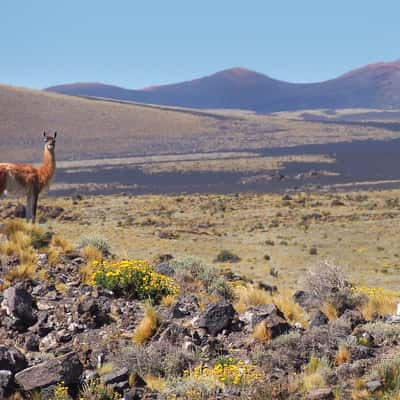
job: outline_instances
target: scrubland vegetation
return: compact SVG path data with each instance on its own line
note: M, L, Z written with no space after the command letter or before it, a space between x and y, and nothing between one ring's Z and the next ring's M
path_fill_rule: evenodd
M400 296L396 274L397 257L392 243L398 211L397 191L371 193L268 196L254 195L220 196L158 196L66 199L46 199L40 211L40 224L32 225L12 216L12 205L3 204L4 222L0 227L1 283L0 364L4 371L0 389L5 397L62 400L79 398L87 400L131 398L198 399L226 398L251 399L394 399L400 396L400 355L396 346L400 338L400 324L395 315ZM158 235L158 229L167 230L176 236ZM367 224L369 235L363 230L357 238L357 231ZM374 231L385 236L375 243ZM334 257L339 236L341 253ZM342 259L350 255L346 266ZM54 213L55 205L63 208ZM316 246L317 253L307 250Z

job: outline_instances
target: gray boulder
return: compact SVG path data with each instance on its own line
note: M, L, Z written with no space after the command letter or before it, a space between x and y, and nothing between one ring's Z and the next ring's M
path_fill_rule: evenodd
M329 323L329 319L328 318L322 311L318 310L317 310L312 317L310 321L310 327L315 327L325 325Z
M226 329L230 328L233 320L236 315L236 312L233 307L231 303L221 302L209 306L205 312L204 316L200 319L199 324L199 328L205 328L210 335L215 336L219 333Z
M73 352L71 352L60 357L55 358L29 368L23 370L15 375L16 382L26 391L38 389L52 385L62 381L68 386L78 384L83 371L83 367L77 354Z
M1 306L1 308L5 310L8 316L9 316L13 319L15 328L21 331L27 330L26 329L36 323L37 319L35 303L32 297L21 285L18 284L5 290L3 294L3 300Z

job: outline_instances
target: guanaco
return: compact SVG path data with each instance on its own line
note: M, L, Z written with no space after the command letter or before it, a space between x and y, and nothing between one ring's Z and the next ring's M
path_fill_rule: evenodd
M43 161L42 165L38 167L28 164L0 163L0 196L4 193L17 195L26 195L27 200L26 207L26 220L35 224L38 199L39 195L44 189L48 187L55 173L56 166L55 157L55 148L57 132L50 136L43 132L44 146Z

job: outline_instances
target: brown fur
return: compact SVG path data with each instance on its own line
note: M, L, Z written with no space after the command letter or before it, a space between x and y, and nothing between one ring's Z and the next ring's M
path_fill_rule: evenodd
M30 219L35 222L38 197L40 193L50 182L54 175L56 166L55 161L54 146L55 148L55 137L46 136L44 132L45 143L43 159L43 163L39 168L29 164L22 164L4 163L0 164L0 195L11 186L11 191L14 189L10 180L16 182L21 190L25 192L27 196L27 219Z

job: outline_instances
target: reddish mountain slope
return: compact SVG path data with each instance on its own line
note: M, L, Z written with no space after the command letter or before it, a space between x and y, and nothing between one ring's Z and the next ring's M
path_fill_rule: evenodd
M209 76L181 83L152 87L139 90L129 90L115 86L92 83L81 83L49 87L45 90L64 94L100 97L157 104L198 108L222 108L245 109L261 112L269 112L289 110L317 108L393 108L400 107L400 61L395 62L371 64L349 72L329 81L306 84L297 84L276 80L262 74L242 68L234 68L222 71Z

